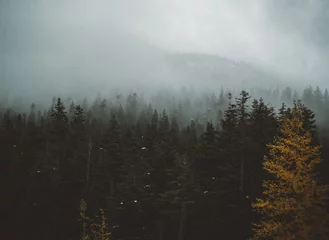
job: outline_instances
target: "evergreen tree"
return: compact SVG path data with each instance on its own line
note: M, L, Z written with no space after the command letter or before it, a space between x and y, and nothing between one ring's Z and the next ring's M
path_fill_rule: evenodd
M267 216L265 212L252 212L251 205L257 198L268 199L262 193L262 180L278 182L278 178L262 168L264 155L273 160L266 145L273 141L275 134L279 140L285 139L285 146L281 146L284 151L275 155L279 160L271 164L304 162L301 152L295 143L302 136L310 136L311 142L301 149L315 149L321 142L321 164L316 164L315 171L319 171L319 175L311 178L316 182L314 186L303 180L280 186L281 193L293 189L288 195L276 195L270 206L276 206L286 198L302 217L293 220L295 215L274 210L283 217L281 227L288 227L301 240L298 231L303 228L305 235L304 239L313 239L308 234L317 222L325 218L326 208L316 203L320 196L315 194L307 201L308 189L320 193L320 183L328 183L329 133L326 124L329 120L328 92L318 88L308 87L301 96L307 101L305 106L299 100L299 91L283 88L281 99L279 88L269 89L253 88L251 93L266 98L254 100L249 108L249 94L243 90L234 102L232 94L227 94L222 88L218 97L213 93L198 94L192 89L184 88L177 97L173 91L162 90L151 99L153 106L134 94L124 96L117 92L104 98L99 94L89 109L86 100L78 101L82 106L72 104L72 98L67 97L65 103L55 97L50 109L41 109L43 105L32 105L24 111L22 97L9 102L12 108L5 109L3 105L0 110L0 159L3 195L1 217L5 220L3 226L11 236L20 239L79 239L80 227L76 220L78 212L77 206L81 196L88 201L88 208L85 212L85 232L82 237L88 236L90 240L102 238L98 233L104 233L105 239L108 232L100 229L108 224L113 239L142 239L146 240L189 239L245 239L251 235L251 222L261 216L267 225L275 222L276 217ZM279 127L283 128L289 121L293 121L295 112L299 112L301 122L300 135L288 135L276 131ZM288 171L295 173L296 178L306 175L297 164L286 164ZM265 102L270 101L275 105L285 102L280 109L275 109ZM98 215L100 208L104 209L103 217L86 218ZM317 156L306 162L305 170ZM321 236L316 235L312 237L321 240ZM283 239L273 235L271 239ZM64 108L68 105L68 115ZM165 108L166 112L157 111ZM291 100L291 92L295 92Z
M168 215L174 220L174 225L177 230L178 240L184 239L186 225L187 219L189 215L188 210L191 210L190 206L194 203L196 196L194 189L195 185L195 181L193 171L193 163L188 160L185 156L179 156L177 155L172 168L167 171L168 175L167 176L167 190L160 194L161 198L159 200L159 206L162 212L164 212Z
M287 108L287 105L284 103L282 103L282 105L280 109L279 108L278 117L278 121L280 124L288 117L290 117L291 113L291 108Z
M163 112L160 119L159 124L159 128L161 132L162 133L166 133L168 132L170 127L168 115L167 116L166 110L163 110Z
M92 209L97 209L102 208L106 209L106 213L111 213L109 220L113 225L117 225L119 221L120 204L122 191L120 186L124 178L124 166L123 149L121 132L120 127L115 115L112 115L107 131L104 135L99 147L99 158L97 164L95 164L92 174L92 180L90 196L94 199L95 204ZM113 231L114 237L118 232Z
M248 195L252 201L253 200L260 195L261 187L261 183L264 178L262 167L263 158L267 151L266 146L267 143L271 142L276 133L277 129L277 120L275 115L274 108L269 106L265 105L263 99L253 101L252 107L250 115L250 127L248 130L248 135L250 136L249 149L250 158L249 159L250 163L247 167L247 172L249 173L247 179L247 189Z
M83 108L79 105L77 105L74 109L72 119L72 123L75 124L83 124L86 120L86 119Z
M324 205L326 199L326 193L329 187L319 185L316 178L315 168L320 162L320 146L312 144L312 137L310 131L303 128L303 110L298 105L293 109L291 118L285 118L280 128L280 135L275 139L274 143L268 145L269 151L269 156L265 158L264 169L273 177L269 180L264 181L263 197L258 199L253 208L261 214L261 221L254 226L254 232L253 239L324 239L328 228L328 217Z
M74 101L71 101L71 104L70 104L68 116L71 117L72 117L75 109L75 105Z
M83 186L86 180L86 176L88 152L90 147L89 144L90 142L85 124L86 118L83 110L80 105L77 105L74 110L72 118L70 135L69 148L71 154L70 159L70 166L68 170L68 177L73 178L71 181L78 185L74 186L81 190L82 186Z
M28 124L31 125L35 125L36 121L36 111L35 113L36 108L35 104L32 104L30 108L30 113L28 119Z
M151 121L151 127L153 131L157 131L158 127L158 114L157 110L154 110Z
M67 113L65 111L65 107L63 103L60 98L58 98L56 104L54 105L54 109L51 110L51 115L52 120L57 121L61 121L65 123L69 122L68 121Z
M239 143L238 147L240 154L240 190L243 191L245 183L244 181L245 179L245 167L246 163L245 158L248 140L249 140L246 134L246 130L250 115L248 111L248 107L247 102L250 97L248 93L246 91L242 91L240 94L240 98L237 98L236 102L237 110L237 129L239 136Z
M47 129L46 134L47 141L46 142L46 148L47 162L44 163L47 165L53 166L60 167L61 170L65 171L67 162L65 158L66 158L66 146L68 138L69 125L68 118L64 105L60 98L58 98L54 108L51 109L50 114L50 123Z
M126 122L129 126L130 125L136 124L137 112L138 102L138 98L137 93L132 93L134 94L129 94L129 96L127 98L126 108L125 108L127 113L126 116Z

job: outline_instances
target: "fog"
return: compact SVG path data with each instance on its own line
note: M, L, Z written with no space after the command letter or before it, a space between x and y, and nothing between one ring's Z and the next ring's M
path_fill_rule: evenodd
M327 27L329 14L329 5L326 1L316 0L293 1L289 0L188 0L55 0L32 0L28 1L12 0L0 0L0 64L2 94L29 96L35 98L42 98L51 94L66 94L85 95L114 90L118 88L128 91L146 91L164 86L169 87L187 86L217 88L224 87L240 87L247 83L257 85L266 82L267 86L281 84L292 84L303 87L309 84L327 86L328 72L328 44L329 36Z

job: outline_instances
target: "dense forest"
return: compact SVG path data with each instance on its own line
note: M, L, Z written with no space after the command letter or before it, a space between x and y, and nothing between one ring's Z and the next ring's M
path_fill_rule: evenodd
M4 98L0 105L0 150L2 185L1 216L3 220L1 237L5 239L62 239L160 240L233 239L328 239L328 202L326 197L329 181L329 95L327 90L309 87L300 92L287 87L268 90L254 89L239 92L222 90L212 94L201 94L185 88L174 94L167 91L160 91L152 97L147 98L138 93L98 96L94 99L75 99L54 97L47 107L32 103L30 109L26 109L24 100L18 98L10 103Z

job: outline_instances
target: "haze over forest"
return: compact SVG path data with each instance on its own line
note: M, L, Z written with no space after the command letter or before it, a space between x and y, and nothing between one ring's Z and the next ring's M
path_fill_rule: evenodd
M219 240L282 240L326 240L329 235L329 44L329 1L321 0L0 0L0 175L4 180L0 181L1 196L0 201L1 236L5 239L40 240Z
M143 0L139 1L125 0L118 1L110 0L79 1L75 0L44 1L38 0L25 1L13 0L0 0L0 16L1 88L8 92L10 96L31 96L42 99L49 94L57 95L73 93L82 96L95 95L100 91L104 93L110 89L121 88L130 91L141 91L146 92L150 89L165 86L175 87L183 85L213 89L239 87L245 82L273 86L285 84L304 88L310 84L327 87L328 71L328 48L329 36L327 27L329 2L320 0L311 1L265 0L246 1L232 0L179 1L175 0L157 1Z

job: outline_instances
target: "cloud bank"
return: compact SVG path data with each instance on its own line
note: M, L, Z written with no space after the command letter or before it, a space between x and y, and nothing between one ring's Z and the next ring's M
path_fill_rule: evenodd
M301 81L305 84L314 82L326 84L328 77L328 55L329 31L327 27L329 22L329 3L323 0L247 0L92 0L33 0L29 1L9 0L0 0L0 59L1 67L0 84L11 89L18 88L28 91L37 88L41 91L50 88L64 89L59 83L66 82L65 86L76 85L81 82L91 88L105 83L120 84L125 82L130 85L138 81L150 81L148 72L155 68L155 60L170 52L193 52L213 54L239 61L244 61L286 75L293 81ZM167 67L163 66L160 72L164 73ZM43 85L38 83L48 83Z

